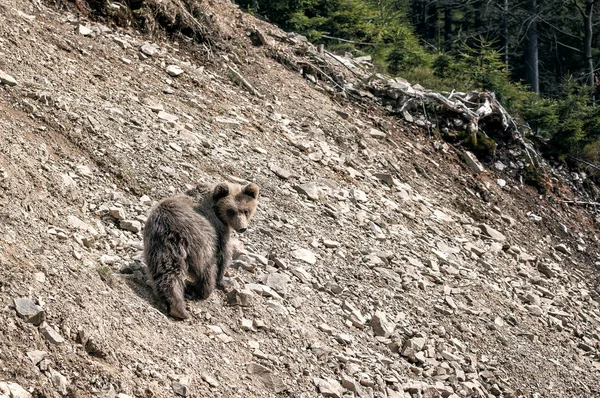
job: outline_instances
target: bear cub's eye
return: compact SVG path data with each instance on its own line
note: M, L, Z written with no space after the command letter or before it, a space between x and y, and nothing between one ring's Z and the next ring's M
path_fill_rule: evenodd
M230 218L231 217L235 216L236 212L234 211L236 210L230 209L227 210L227 214Z
M244 210L244 215L247 216L249 215L249 211L248 210Z

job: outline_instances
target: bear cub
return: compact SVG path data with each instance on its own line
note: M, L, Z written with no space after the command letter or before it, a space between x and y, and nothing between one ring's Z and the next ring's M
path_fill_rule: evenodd
M231 260L230 234L232 230L242 233L246 231L256 209L259 192L259 187L253 183L243 186L237 184L222 183L215 185L198 185L185 193L164 199L151 210L144 229L144 257L156 297L166 302L168 314L176 318L185 319L189 317L185 307L184 295L186 292L200 298L205 299L209 297L216 285L224 288L223 275Z

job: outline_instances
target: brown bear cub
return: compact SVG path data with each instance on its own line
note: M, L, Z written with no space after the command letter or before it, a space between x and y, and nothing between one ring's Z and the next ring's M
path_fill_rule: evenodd
M221 183L214 186L200 185L182 195L178 195L164 199L150 212L144 230L144 256L155 294L167 303L167 310L171 316L183 319L190 317L185 308L185 291L203 299L207 299L217 285L223 288L223 275L231 260L230 234L232 230L242 233L246 231L257 205L259 187L253 183L243 186L237 184Z

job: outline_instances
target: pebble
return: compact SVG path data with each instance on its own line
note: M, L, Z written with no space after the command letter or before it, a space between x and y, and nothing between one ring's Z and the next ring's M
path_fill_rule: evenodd
M34 303L31 299L27 298L16 298L12 301L14 301L15 309L18 316L22 318L25 322L30 323L36 326L40 325L45 319L45 313L42 307Z
M89 36L93 33L91 29L86 26L82 24L79 24L78 27L78 33L81 35L85 36Z
M314 378L313 382L314 382L319 391L324 397L341 398L343 397L344 389L340 383L336 380L330 378L324 379L318 378Z
M49 325L45 323L41 323L43 324L39 326L39 329L43 336L51 343L57 345L63 344L65 341L63 337L53 328Z
M536 316L540 316L543 315L543 311L542 308L537 305L525 305L525 307L529 312L531 314Z
M53 369L54 368L49 368L49 377L57 391L62 395L67 395L68 390L67 389L68 385L67 378L59 372Z
M241 325L241 329L245 331L256 331L253 325L253 321L249 319L243 318L240 321Z
M229 305L247 307L251 306L253 302L254 293L248 289L233 289L227 293L227 301Z
M183 397L187 397L189 392L189 382L186 378L182 378L179 380L174 380L171 385L172 389L175 394Z
M11 86L15 86L17 85L17 81L10 75L0 70L0 84Z
M121 229L136 233L140 232L142 228L142 223L136 220L121 220L119 225Z
M209 373L202 372L201 375L202 380L203 380L212 387L215 388L219 387L220 384L219 383L216 379L208 374Z
M501 242L505 240L506 240L506 238L503 234L486 224L482 224L479 226L483 233L490 237L494 240Z
M0 398L32 398L32 395L20 385L12 382L0 382Z
M170 76L175 77L179 76L185 72L178 66L176 65L169 65L166 69L166 71Z
M47 355L47 351L34 350L32 351L28 351L26 354L30 360L31 360L34 365L38 365Z
M272 163L269 163L268 168L275 174L279 177L284 180L288 180L292 177L292 173L291 172L276 165Z
M286 274L280 273L272 273L266 276L265 281L264 279L264 284L274 290L282 296L285 297L287 294L288 288L288 284L290 281L290 277Z
M145 43L147 44L143 44L140 48L140 51L144 54L150 57L151 57L157 54L159 50L157 46L156 45Z
M300 260L312 265L313 265L317 262L316 256L313 252L307 249L300 248L291 252L292 257L298 260Z
M109 208L109 215L114 218L118 220L123 220L126 218L126 214L124 209L121 207L113 207Z
M341 246L341 245L339 242L331 240L324 239L323 241L323 245L327 248L337 248Z
M373 128L372 128L368 131L368 135L373 138L380 139L385 139L387 136L387 134L377 129Z
M294 186L293 188L300 194L305 196L309 199L313 201L318 201L320 197L320 195L319 191L317 187L314 183L305 183L307 184L302 184Z
M175 123L179 118L178 116L162 111L158 111L157 116L160 119L168 122Z
M477 174L481 173L485 171L485 169L474 154L466 150L463 154L463 158L469 167Z
M255 362L251 362L247 368L248 373L252 375L257 377L266 387L276 393L280 393L286 390L286 386L280 378L276 377L270 369L260 364Z
M349 193L350 194L350 198L357 202L367 202L367 196L365 192L361 190L356 189L352 189Z
M378 311L372 316L370 324L373 329L375 336L389 337L393 333L395 326L393 323L388 321L385 313L381 312L382 311Z

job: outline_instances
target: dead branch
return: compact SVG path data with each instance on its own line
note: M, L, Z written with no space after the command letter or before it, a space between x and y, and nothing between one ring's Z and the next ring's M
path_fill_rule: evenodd
M232 80L236 83L242 86L252 93L254 95L260 98L264 98L264 95L260 94L242 75L230 66L227 67L229 71L232 76Z

